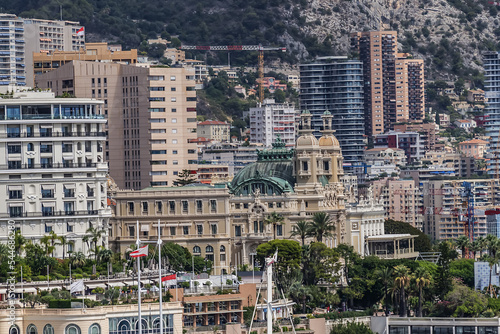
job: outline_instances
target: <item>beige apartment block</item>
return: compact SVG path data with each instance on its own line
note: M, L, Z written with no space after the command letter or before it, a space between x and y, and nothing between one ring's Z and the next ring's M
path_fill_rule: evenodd
M412 121L421 122L425 116L424 87L424 76L423 59L412 59L410 55L397 53L397 31L371 31L369 32L356 32L351 34L351 47L353 51L358 52L363 65L365 87L364 91L365 115L365 130L368 135L380 134L393 129L395 123Z
M37 83L40 88L51 88L57 96L66 93L80 97L86 97L104 100L104 112L108 119L107 138L105 149L106 159L109 163L110 175L120 189L141 189L151 186L172 186L178 174L184 169L197 170L197 162L196 144L189 141L196 138L196 93L194 89L194 75L190 69L182 68L154 67L148 68L112 63L73 61L55 70L36 76Z
M422 212L421 193L414 180L401 180L389 178L376 181L373 181L373 193L376 200L381 202L384 206L386 218L408 223L414 227L422 230Z
M198 123L197 128L197 132L198 136L220 142L230 142L230 124L225 122L214 120L208 120Z
M114 45L109 45L106 43L86 43L85 48L65 50L67 49L57 49L50 52L33 52L32 59L33 73L30 73L33 77L42 73L48 72L59 68L65 64L74 60L101 62L115 62L125 64L137 64L137 50L133 49L128 51L122 51L121 47L117 50Z

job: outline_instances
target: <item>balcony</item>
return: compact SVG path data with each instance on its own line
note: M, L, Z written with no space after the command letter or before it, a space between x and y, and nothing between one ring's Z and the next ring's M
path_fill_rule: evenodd
M97 167L97 163L93 163L89 162L85 163L67 163L69 162L61 163L52 163L30 164L23 164L19 161L12 161L7 165L0 165L0 169L37 169L60 168L93 168Z
M79 211L71 210L55 211L51 210L47 210L42 212L20 212L4 213L0 214L0 218L20 217L24 217L28 218L33 217L43 217L52 216L56 217L67 216L93 216L98 215L98 210L83 210Z

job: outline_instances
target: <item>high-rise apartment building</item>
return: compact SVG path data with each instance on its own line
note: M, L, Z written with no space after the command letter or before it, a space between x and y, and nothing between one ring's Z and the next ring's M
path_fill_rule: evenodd
M272 99L266 99L263 103L254 108L250 108L248 114L250 122L250 141L253 143L260 143L267 147L271 147L278 137L278 135L287 146L293 146L295 143L295 118L297 113L293 104L285 103L277 103Z
M31 19L23 19L24 25L24 35L26 43L25 49L26 53L25 61L27 85L34 86L33 61L33 54L40 52L47 54L51 54L56 51L77 51L85 47L85 31L77 33L82 27L78 22L53 20Z
M0 86L14 85L21 86L26 86L25 51L24 25L23 20L12 14L0 14Z
M80 97L96 98L104 100L104 114L108 117L107 138L105 149L106 159L109 163L110 174L121 189L140 189L150 186L172 186L182 170L197 170L197 150L196 143L190 141L196 139L196 96L193 70L185 68L141 67L112 63L73 61L56 70L36 76L38 87L51 89L58 95L68 93Z
M124 51L121 49L121 45L118 46L105 43L86 43L85 49L82 48L76 51L62 51L56 50L49 53L43 52L33 53L32 62L34 76L54 70L69 62L74 60L106 62L115 62L125 64L137 64L137 49L135 49Z
M344 161L345 171L352 171L352 167L361 164L363 160L364 138L363 91L363 66L360 61L350 60L345 57L322 57L317 59L313 63L300 65L300 105L302 110L309 110L312 115L312 125L315 135L319 135L322 124L321 115L328 110L333 116L333 129L340 144Z
M465 226L467 205L464 188L464 181L468 182L472 185L474 200L474 215L475 219L474 230L474 238L487 236L487 221L486 210L490 209L499 203L499 184L497 179L463 179L461 180L429 180L423 182L424 226L423 232L431 236L432 239L439 240L455 239L465 234Z
M488 174L492 175L496 175L500 173L500 53L496 52L487 52L483 54L483 61L485 73L485 97L488 101L485 113L487 117L487 122L485 122L486 136L490 138L486 156Z
M369 135L380 134L393 129L394 124L398 122L421 122L425 115L424 76L423 59L411 59L408 54L397 53L397 31L372 31L370 32L358 32L351 34L351 49L359 54L360 59L363 63L364 91L365 132Z
M372 182L374 198L382 203L384 207L386 219L391 219L408 223L414 227L422 230L423 219L422 212L421 193L419 188L414 180L401 180L388 178Z
M42 237L53 231L59 236L65 236L69 244L62 246L56 246L54 255L61 258L70 251L81 251L89 255L89 249L82 239L90 227L104 231L102 243L107 244L108 223L111 213L107 203L107 179L108 167L104 159L103 146L105 139L104 129L106 120L102 112L103 102L89 99L56 99L52 93L29 93L16 93L12 99L0 99L0 149L3 153L0 157L0 191L4 196L0 204L0 220L3 229L10 223L28 240L40 241ZM0 237L0 241L7 242L7 232Z

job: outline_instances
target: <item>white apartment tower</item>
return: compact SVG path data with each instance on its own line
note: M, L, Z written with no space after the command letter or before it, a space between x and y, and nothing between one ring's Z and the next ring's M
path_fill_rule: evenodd
M0 14L0 86L6 86L11 85L26 86L25 51L24 27L23 20L12 14Z
M249 114L250 124L250 141L253 143L261 143L267 147L272 147L272 144L279 135L281 139L288 146L295 146L295 122L296 112L293 104L283 103L275 103L275 100L271 99L266 99L263 103L254 108L250 108Z
M17 228L26 239L36 242L52 231L58 235L66 237L68 243L64 249L60 246L56 246L55 257L62 257L70 251L81 251L89 255L89 249L82 239L90 228L103 231L102 239L99 244L107 245L108 223L111 213L107 203L107 176L108 168L103 155L103 144L106 139L104 129L106 121L102 112L103 102L89 99L65 99L55 98L53 93L28 93L15 93L12 99L0 99L0 152L0 193L4 194L4 200L0 202L0 229L6 232L9 222ZM2 233L0 242L6 242L7 233Z

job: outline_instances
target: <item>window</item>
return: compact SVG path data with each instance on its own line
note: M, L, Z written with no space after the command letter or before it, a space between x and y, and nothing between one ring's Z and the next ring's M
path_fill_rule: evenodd
M75 192L73 188L69 188L65 186L63 187L64 193L64 197L67 198L71 198L75 197Z
M163 205L164 204L160 201L156 201L155 203L156 207L156 212L158 213L162 213Z
M276 225L276 230L277 236L282 236L283 234L283 226L281 225Z
M28 143L27 146L27 151L32 152L30 151L34 151L34 144L32 143Z
M172 129L172 133L175 134L177 133L177 129Z
M172 118L171 121L173 123L177 123L177 119L176 118ZM20 152L19 151L19 153L20 153Z
M176 227L170 227L170 235L174 236L175 234L176 236Z
M101 334L101 329L99 324L95 323L96 324L92 324L89 328L89 334Z
M65 334L81 334L81 330L80 329L77 325L73 324L71 324L67 326L65 330Z
M206 247L206 251L204 252L208 253L212 253L214 252L214 248L210 245L207 245Z
M171 91L176 91L176 87L171 87Z
M482 327L478 327L478 334L498 334L498 327L484 327L480 326Z
M143 213L147 213L148 211L148 202L144 201L143 203L142 201L142 211Z
M16 144L14 145L8 145L8 154L16 154L21 153L21 146L20 144Z
M135 228L134 226L130 226L128 227L129 231L129 235L130 237L134 237L135 235Z
M73 215L75 214L74 207L74 202L64 202L64 210L66 215Z
M169 207L170 213L175 214L175 201L169 201Z
M171 76L170 79L171 81L175 81L176 79L176 77L175 76Z
M197 224L197 234L199 235L203 235L203 225L199 224L198 226Z
M176 108L172 108L171 111L172 112L176 112Z
M225 246L221 245L220 248L220 252L225 252Z
M52 225L46 224L45 225L45 233L49 233L52 232Z
M165 98L163 97L150 97L149 100L151 102L164 102L165 100Z
M211 234L215 235L216 233L217 235L217 224L211 224Z
M226 261L226 254L220 254L220 261L222 262Z
M174 150L173 149L172 154L178 154L178 150Z
M10 206L9 209L9 216L12 217L21 217L23 214L23 207L21 206Z
M34 324L30 324L27 328L26 333L29 334L36 334L38 333L37 330L36 326Z
M54 209L53 205L48 204L44 203L42 203L42 216L53 216L54 214Z
M235 226L235 236L237 237L241 237L241 226Z
M193 249L193 254L200 254L201 252L201 248L198 246L194 246Z
M71 223L67 223L67 232L73 232L73 225Z
M189 227L187 226L183 226L183 235L189 235Z
M180 203L182 203L182 209L183 213L188 213L188 201L186 200L184 200Z
M217 201L215 200L210 200L210 204L211 212L213 213L217 212Z
M149 91L165 91L165 87L149 87Z
M196 200L196 209L198 213L201 213L202 212L203 204L202 200Z
M53 326L51 324L47 324L47 326L46 324L43 330L43 334L55 334Z
M9 199L21 199L22 197L22 190L9 190Z
M176 102L176 97L171 97L171 102Z
M18 326L16 325L12 325L9 330L9 334L21 334L21 332Z
M134 212L134 202L128 202L127 204L128 208L128 212L129 214L133 214Z
M308 171L308 162L304 161L302 162L303 168L302 167L303 171Z

